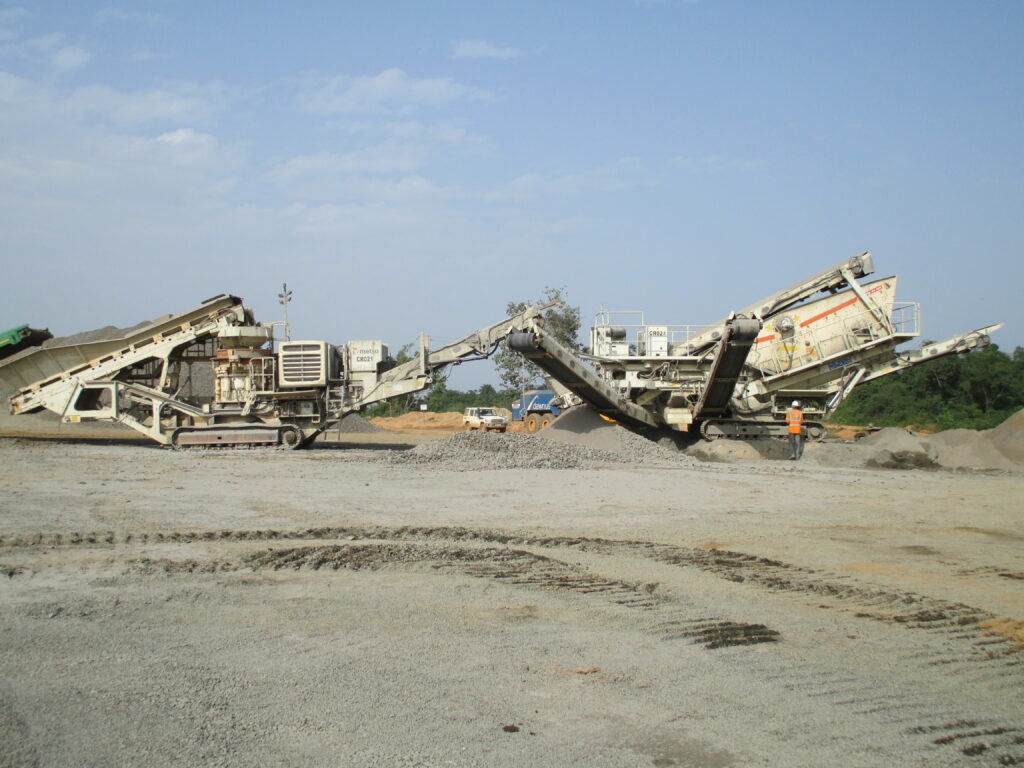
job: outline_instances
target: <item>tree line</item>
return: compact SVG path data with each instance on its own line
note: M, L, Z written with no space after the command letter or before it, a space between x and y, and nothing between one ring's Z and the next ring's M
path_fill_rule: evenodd
M878 426L915 426L926 429L950 429L954 428L987 429L997 425L1024 406L1024 348L1018 347L1009 356L993 344L983 349L961 355L948 356L901 371L857 387L833 415L832 422L861 425L872 423Z

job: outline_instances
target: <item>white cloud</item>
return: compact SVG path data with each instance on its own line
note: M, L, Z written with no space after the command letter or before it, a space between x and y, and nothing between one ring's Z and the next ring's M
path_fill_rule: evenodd
M314 177L333 176L356 173L384 173L407 172L417 169L425 158L426 150L424 146L405 143L386 142L381 144L342 154L324 152L294 157L272 168L268 175L269 180L279 183L290 183Z
M168 58L164 55L158 54L149 48L144 46L140 46L132 50L128 57L129 61L144 63L159 60L159 59Z
M18 7L16 8L0 9L0 24L5 24L15 20L29 17L31 14L27 9Z
M39 53L50 54L54 52L64 44L65 36L59 33L53 33L45 35L38 36L25 41L24 47Z
M157 140L168 144L177 145L195 144L200 143L206 145L216 144L216 138L209 134L200 133L192 129L178 129L178 130L162 134L156 137Z
M66 36L60 33L54 33L26 39L18 39L19 35L13 31L0 29L0 40L9 41L0 48L0 53L13 56L36 64L46 65L58 72L65 72L79 68L91 59L91 54L86 50L78 46L66 44ZM0 26L4 23L0 18Z
M548 179L540 173L529 173L518 176L509 183L492 189L485 194L485 199L493 201L507 201L522 202L543 197L575 197L588 192L606 192L629 188L635 186L634 182L622 176L622 166L630 164L623 162L616 166L601 167L577 174L568 174Z
M50 62L53 69L63 72L72 70L81 67L91 59L91 54L81 48L73 46L69 46L60 49L53 54Z
M27 98L30 87L29 81L9 73L0 71L0 102L12 102L21 101Z
M754 160L747 160L715 154L711 154L698 157L686 156L678 156L671 158L668 162L669 166L696 172L717 173L730 171L747 172L755 170L759 167L759 162Z
M428 153L427 145L395 142L384 143L341 154L324 152L294 157L271 168L265 178L277 185L286 196L296 199L315 201L358 200L423 200L447 198L460 193L455 187L441 187L415 172L424 162Z
M106 7L96 12L96 20L101 23L112 22L126 22L143 24L149 26L157 26L167 23L167 18L161 14L154 12L131 10L115 7Z
M18 35L16 28L17 22L32 15L25 8L9 8L0 10L0 41L14 40Z
M103 84L77 87L64 102L64 107L70 112L81 115L97 115L122 125L133 125L159 121L169 121L175 123L205 123L210 119L214 110L213 105L202 96L194 93L181 93L160 89L132 92L119 91Z
M452 59L509 59L521 57L525 54L522 50L512 47L493 43L480 39L466 39L455 42L451 55Z
M302 104L306 111L316 114L356 114L360 113L397 114L408 113L420 108L440 108L462 100L480 100L490 98L490 94L485 90L461 84L450 78L413 78L401 69L393 68L382 71L376 75L355 77L343 76L336 77L302 98Z

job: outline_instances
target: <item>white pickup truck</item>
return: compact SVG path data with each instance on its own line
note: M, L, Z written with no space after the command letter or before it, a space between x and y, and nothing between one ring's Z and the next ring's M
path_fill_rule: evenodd
M464 410L464 426L470 430L505 432L508 426L508 421L506 417L498 413L496 409L485 407L471 407Z

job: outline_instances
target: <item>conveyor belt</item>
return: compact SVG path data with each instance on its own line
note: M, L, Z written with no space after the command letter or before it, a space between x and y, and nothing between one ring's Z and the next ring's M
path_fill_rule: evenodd
M714 359L701 397L694 409L694 419L700 419L720 416L728 409L729 401L735 388L738 377L762 326L758 319L737 317L729 319L726 323L722 337L717 346Z
M617 390L607 384L569 349L553 337L541 332L521 332L510 335L508 341L509 347L521 354L582 399L599 413L632 427L641 429L660 426L652 414L640 407L623 399Z
M241 314L241 298L221 294L189 312L164 318L118 338L86 343L38 348L13 357L2 364L2 378L20 389L38 389L53 381L79 374L86 374L91 378L97 378L94 368L102 366L104 375L134 364L149 355L148 345L156 346L162 341L198 325L215 325L219 318L230 313Z

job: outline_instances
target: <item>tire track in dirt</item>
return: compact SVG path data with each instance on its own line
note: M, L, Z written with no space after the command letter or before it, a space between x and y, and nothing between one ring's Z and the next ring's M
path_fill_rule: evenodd
M243 569L358 570L412 565L446 573L489 579L526 588L565 591L610 609L642 612L644 630L664 640L685 640L710 649L778 641L780 633L765 626L700 615L698 611L654 595L652 585L611 579L533 550L568 549L596 555L629 556L675 567L693 569L764 591L805 595L826 608L842 606L849 621L871 621L918 633L929 640L897 656L898 663L925 689L936 674L955 681L957 686L989 691L993 701L1020 691L1022 656L1020 646L999 635L984 635L983 625L995 615L979 609L910 592L866 586L850 578L740 552L685 547L648 542L574 537L533 537L488 530L447 527L344 526L287 531L275 530L174 531L150 533L80 532L38 534L0 539L0 549L15 550L36 547L108 547L116 545L207 542L280 542L285 546L262 548L231 561L165 560L133 559L131 567L154 572L217 572ZM834 670L818 671L774 656L749 663L748 671L764 681L893 730L925 752L987 765L1024 765L1024 734L1020 725L1004 722L1005 715L966 712L954 702L924 700L914 691L886 691L868 669L836 678ZM12 567L9 575L16 578L20 567ZM288 546L297 541L324 542Z
M992 646L998 646L1014 665L1024 666L1020 647L1009 639L995 636L977 640L979 624L999 618L986 610L905 591L864 586L845 576L810 569L754 555L726 550L696 548L637 541L574 537L544 537L522 536L500 531L454 527L423 527L345 526L313 528L292 531L272 529L128 533L102 532L40 533L21 536L0 537L0 548L21 548L35 546L142 544L153 543L333 539L401 541L463 541L546 548L572 548L598 555L629 555L683 568L694 568L732 582L749 584L772 591L800 593L850 606L854 617L894 623L910 629L944 632L953 637L974 637L985 658L992 658Z
M598 601L614 608L650 612L658 617L653 623L638 625L641 630L651 632L663 640L684 639L709 649L777 642L781 634L763 625L712 617L690 617L684 606L653 595L652 585L605 578L568 563L535 553L517 549L370 543L318 545L264 549L247 555L238 562L149 560L130 561L132 566L148 572L225 572L243 568L281 570L375 570L398 566L421 565L444 574L470 576L528 588L559 591Z

